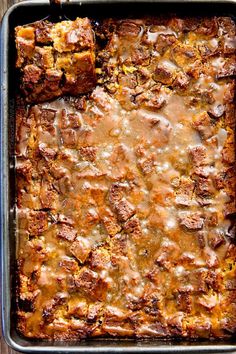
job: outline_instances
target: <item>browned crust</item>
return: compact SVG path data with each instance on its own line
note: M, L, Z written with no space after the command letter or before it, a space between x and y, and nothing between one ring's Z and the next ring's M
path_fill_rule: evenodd
M27 108L22 98L17 101L16 125L17 184L17 213L19 246L18 261L19 265L17 298L18 310L17 329L26 337L53 340L76 340L89 337L104 336L146 338L204 338L217 339L233 337L236 332L236 277L235 216L235 115L234 109L235 72L235 26L231 18L223 17L206 19L154 18L132 20L105 20L95 30L97 36L107 43L105 49L97 48L98 85L89 96L53 102L49 105L39 104ZM28 61L36 47L31 42L52 47L52 23L38 23L35 28L29 30L27 46L23 48L28 57L18 53L18 66L24 68L32 63ZM67 50L59 65L66 67L66 61L75 51L90 61L95 42L74 43L73 35L68 49L62 40L62 48L56 47L60 53ZM52 97L40 91L38 96L33 93L28 100L43 101L63 93L78 94L69 87L68 91L52 91ZM130 116L133 132L130 137L127 127L121 124ZM112 115L123 120L118 127L111 124ZM40 71L36 70L31 78L36 81ZM17 36L28 26L16 29ZM173 99L177 104L167 113ZM177 125L179 130L174 137L170 138ZM131 140L140 133L140 125L142 134L137 140ZM178 139L184 126L185 133Z
M89 92L94 88L96 84L94 44L94 36L90 22L87 18L82 19L78 18L74 21L65 21L55 24L45 21L40 21L28 26L20 26L16 27L15 32L17 52L17 58L16 67L20 69L21 79L21 90L24 95L27 102L41 102L55 98L64 94L77 95Z

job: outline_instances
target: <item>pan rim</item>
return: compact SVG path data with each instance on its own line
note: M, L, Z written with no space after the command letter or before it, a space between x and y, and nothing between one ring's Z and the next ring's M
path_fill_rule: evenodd
M1 146L0 163L0 191L1 195L0 206L1 219L0 228L1 254L1 303L2 325L3 337L8 345L13 349L25 353L65 352L76 353L118 353L122 352L133 353L156 353L187 352L229 352L236 351L236 344L224 344L223 340L221 344L203 344L199 344L191 345L175 344L171 345L167 342L161 345L156 346L152 344L152 340L149 340L149 346L142 346L143 340L133 340L139 345L121 346L118 347L114 345L107 346L102 343L99 347L93 345L91 340L89 345L85 346L80 346L77 344L68 346L68 343L61 345L60 342L50 342L56 344L51 346L49 341L46 346L40 346L37 341L27 340L30 344L26 346L21 345L13 337L11 333L11 324L10 315L11 303L9 295L7 291L10 287L10 280L9 241L8 233L9 217L7 210L9 206L9 199L8 195L9 181L8 138L8 126L7 122L9 113L8 98L9 91L8 82L8 65L9 17L16 9L44 5L48 5L48 0L28 0L12 5L6 12L2 20L1 27L0 61L1 65L1 91L0 104L1 108L0 115L0 142ZM137 2L142 3L168 3L182 4L191 3L199 3L236 4L236 0L145 0L147 1L139 0L81 0L79 3L75 0L70 0L70 6L74 5L93 4L133 3Z

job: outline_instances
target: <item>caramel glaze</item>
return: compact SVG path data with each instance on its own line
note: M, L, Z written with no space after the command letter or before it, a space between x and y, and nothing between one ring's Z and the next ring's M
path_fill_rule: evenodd
M236 298L234 230L231 219L235 212L234 130L235 124L233 97L234 93L235 54L235 26L230 18L192 19L171 18L167 19L150 18L137 20L106 20L95 27L97 46L96 60L98 84L91 94L77 98L66 97L27 107L20 98L18 102L16 135L17 173L17 226L19 277L18 302L18 330L27 337L53 339L77 339L86 337L110 335L120 337L166 337L219 338L234 335L236 330ZM105 43L102 49L98 43Z

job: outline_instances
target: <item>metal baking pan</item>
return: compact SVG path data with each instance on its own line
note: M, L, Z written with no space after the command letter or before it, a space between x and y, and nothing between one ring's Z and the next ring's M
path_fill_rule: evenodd
M14 132L15 98L16 81L15 64L14 27L45 18L49 12L49 5L47 0L31 0L13 5L5 15L2 23L1 32L1 106L0 129L1 154L0 158L1 228L1 278L2 300L1 304L3 333L6 343L19 352L32 353L58 352L63 353L116 353L121 352L140 353L201 352L236 352L236 338L229 341L206 341L166 340L97 339L84 340L76 342L51 342L26 339L18 334L15 327L16 322L14 294L16 249L14 208L15 196L14 153ZM124 0L77 0L63 5L65 13L68 18L73 19L78 16L86 16L96 18L118 16L126 17L130 16L157 15L171 13L193 16L202 15L222 15L234 17L236 6L236 0L225 1L197 0L199 1L185 0L181 1L167 0L128 1Z

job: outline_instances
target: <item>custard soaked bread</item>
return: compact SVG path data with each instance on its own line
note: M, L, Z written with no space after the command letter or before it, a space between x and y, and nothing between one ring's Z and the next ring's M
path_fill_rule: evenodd
M18 289L18 330L27 337L64 340L100 336L133 337L139 338L152 337L222 338L234 336L236 332L235 225L235 116L234 112L235 66L235 24L229 17L191 19L171 17L115 20L109 19L95 25L97 86L91 94L63 98L26 107L25 101L19 98L16 125L17 181L18 263L19 280ZM54 47L58 50L56 71L61 69L59 62L73 51L82 49L73 41L67 46L57 33L54 38ZM34 53L29 59L22 54L17 60L33 66ZM38 95L39 102L46 97Z
M87 18L78 18L74 21L64 21L54 24L47 21L41 21L25 26L16 27L15 31L16 35L17 61L16 66L21 70L21 88L26 98L26 102L41 102L47 100L66 94L76 95L89 92L96 86L95 61L95 53L94 34L90 22Z

